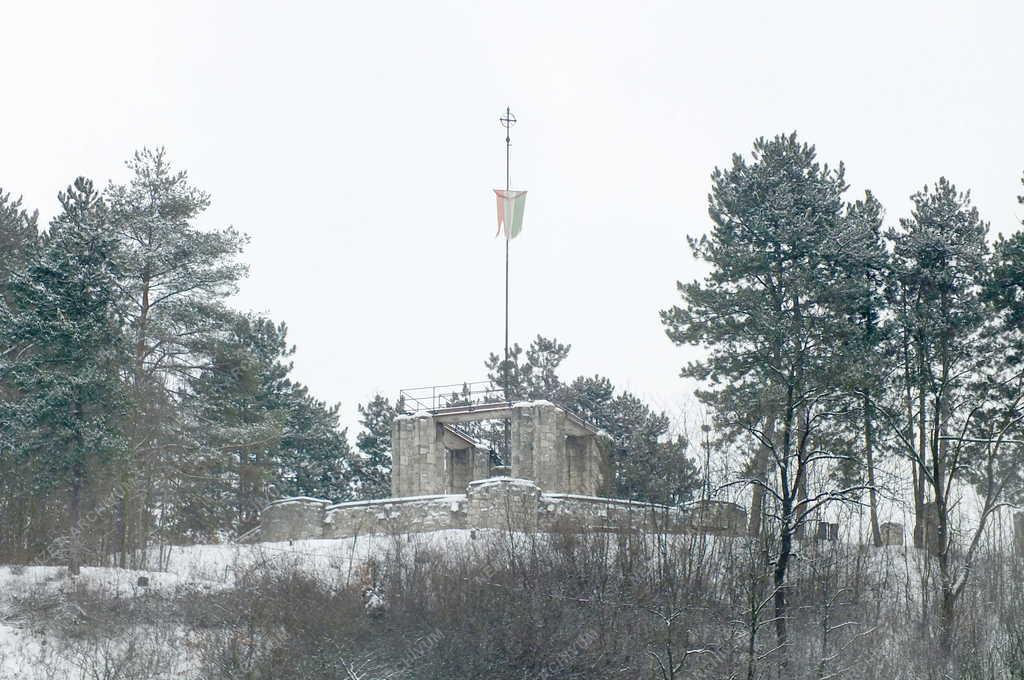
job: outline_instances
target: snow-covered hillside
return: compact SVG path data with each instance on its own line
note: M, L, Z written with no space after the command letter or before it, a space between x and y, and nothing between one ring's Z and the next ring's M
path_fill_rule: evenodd
M123 678L178 678L194 669L193 642L187 630L164 626L118 631L97 640L68 639L51 633L63 624L82 623L86 613L67 601L67 593L91 593L114 602L127 603L134 599L196 598L233 587L247 572L295 569L341 587L360 584L364 577L360 568L369 556L383 554L397 541L407 542L409 537L369 536L334 540L311 540L279 543L198 545L172 548L163 555L162 571L145 571L110 568L84 567L79 577L70 579L62 566L0 567L0 680L111 680ZM129 645L144 643L148 638L178 652L155 661L162 667L152 669L152 675L138 676L104 667ZM414 537L417 545L448 549L463 545L469 540L469 531L446 531ZM154 554L153 563L161 559Z

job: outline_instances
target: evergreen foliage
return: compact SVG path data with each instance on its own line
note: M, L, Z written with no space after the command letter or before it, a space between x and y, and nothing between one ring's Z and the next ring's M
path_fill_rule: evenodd
M357 435L356 446L361 455L356 459L354 474L355 491L359 497L367 499L389 497L391 490L392 429L395 417L404 410L404 400L400 397L393 406L385 396L378 394L365 405L359 405L360 421L363 431Z
M59 492L69 494L70 569L76 574L81 558L78 540L83 488L92 477L125 451L123 429L126 401L122 376L126 366L117 306L116 242L109 236L107 208L89 180L79 178L59 197L63 211L52 223L40 249L28 261L26 269L11 276L0 322L0 332L8 349L0 366L0 379L14 394L0 402L0 421L6 443L4 467L31 476L31 494Z

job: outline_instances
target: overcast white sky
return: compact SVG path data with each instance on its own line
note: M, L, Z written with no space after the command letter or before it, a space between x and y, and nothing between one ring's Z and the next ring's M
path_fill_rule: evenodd
M81 173L101 182L127 179L122 163L137 147L161 145L215 200L202 225L234 225L253 237L246 258L253 269L235 304L286 321L297 346L296 375L323 399L342 402L345 423L355 425L357 403L404 387L480 379L483 357L502 346L503 249L495 234L493 188L504 186L503 132L497 120L507 103L521 121L513 132L512 187L530 190L523 235L512 243L512 337L525 343L539 332L574 344L565 375L602 373L671 412L688 402L692 388L676 376L692 352L673 347L663 333L657 311L675 302L674 281L698 276L684 237L707 229L708 174L758 137L796 130L830 163L846 161L852 196L870 187L886 205L890 223L907 213L909 193L943 174L968 189L995 232L1016 230L1024 210L1016 203L1024 161L1023 2L979 2L514 2L15 2L1 7L0 183L50 219L57 191Z

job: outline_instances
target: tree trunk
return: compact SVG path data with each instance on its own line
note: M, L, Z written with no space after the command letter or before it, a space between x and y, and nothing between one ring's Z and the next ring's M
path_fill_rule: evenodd
M764 506L764 489L755 485L753 489L748 527L748 535L755 537L761 533L761 524ZM763 483L768 483L768 470L770 455L770 448L763 443L759 445L754 464L754 476ZM774 439L775 418L767 415L763 435L764 439L770 442Z
M877 495L873 454L874 437L873 424L873 404L869 393L865 391L864 400L864 422L865 454L867 470L867 478L869 489L869 516L873 545L879 548L882 544L877 507Z
M776 642L779 656L778 669L780 678L788 678L788 633L786 583L788 563L791 556L795 514L794 499L802 482L804 471L801 458L801 445L797 444L796 467L796 477L792 486L789 478L790 466L792 462L794 414L794 390L791 385L787 390L784 426L781 445L781 463L779 469L779 483L781 499L780 515L781 519L778 556L773 574L774 593L773 598L776 633Z
M776 634L776 643L779 655L779 678L787 678L788 656L787 644L788 640L786 581L788 563L792 547L792 532L789 526L784 526L781 536L780 549L779 555L773 575L774 593L773 597ZM783 508L783 516L787 517L792 508ZM790 505L791 501L786 499L783 505Z
M939 618L939 649L943 657L948 658L952 650L953 638L955 622L955 616L956 594L951 585L943 584L941 596Z
M70 526L71 524L68 566L69 573L74 576L79 575L81 563L81 499L82 483L81 474L75 473L72 480L70 506Z
M143 421L148 410L144 397L146 344L150 303L150 277L144 273L142 283L142 295L139 315L136 320L137 327L133 358L132 390L135 403L132 416L131 457L121 475L124 493L119 498L116 511L116 550L118 557L118 567L125 568L129 567L128 555L133 547L129 538L129 523L136 509L133 503L138 498L130 497L130 491L136 488L135 480L129 477L138 464L136 447L141 447L145 438ZM137 509L141 512L146 509L141 507Z
M925 504L925 488L926 476L923 469L927 456L927 435L926 428L927 424L924 382L924 367L923 352L919 349L920 358L919 363L918 388L918 453L915 465L919 466L917 474L917 486L915 490L915 512L914 543L915 547L920 548L924 547L925 539L925 527L926 521L924 508Z

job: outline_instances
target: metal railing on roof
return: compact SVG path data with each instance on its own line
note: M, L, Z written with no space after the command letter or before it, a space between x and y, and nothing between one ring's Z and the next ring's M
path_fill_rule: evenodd
M496 407L500 405L512 405L512 400L507 400L503 389L490 380L402 389L400 392L404 405L401 411L406 414L426 413L441 414L448 410ZM568 417L582 427L597 431L598 426L557 400L551 401L564 411ZM473 436L470 430L459 426L453 426L454 430L467 436Z
M431 412L456 407L501 403L506 401L503 389L490 381L470 382L402 389L399 394L404 402L403 412L411 414L428 411Z

